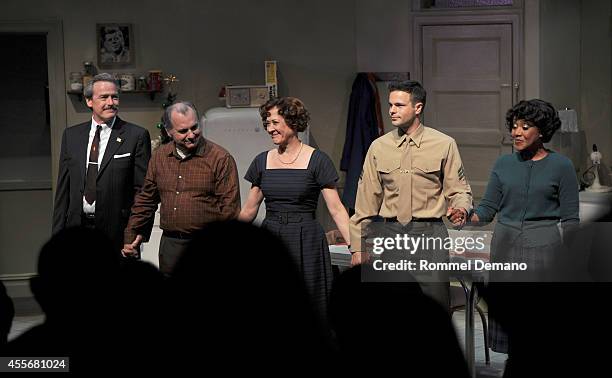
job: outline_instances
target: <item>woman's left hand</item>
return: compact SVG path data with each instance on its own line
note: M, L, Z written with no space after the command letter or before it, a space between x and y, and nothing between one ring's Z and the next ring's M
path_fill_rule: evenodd
M360 252L356 252L351 254L351 266L353 266L360 265L362 262L362 253Z

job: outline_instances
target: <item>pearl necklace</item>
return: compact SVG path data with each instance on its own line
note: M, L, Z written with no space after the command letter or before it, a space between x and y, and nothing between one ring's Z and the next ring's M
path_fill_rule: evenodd
M304 143L300 142L300 148L297 155L295 157L291 162L285 162L280 158L280 154L277 153L277 159L282 163L288 165L293 164L298 158L302 150L303 144Z

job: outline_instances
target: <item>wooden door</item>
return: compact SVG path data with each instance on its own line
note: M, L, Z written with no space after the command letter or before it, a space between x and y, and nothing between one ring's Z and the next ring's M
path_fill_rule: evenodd
M468 179L472 187L476 200L481 198L486 187L492 165L500 154L511 152L511 141L505 126L505 113L513 104L514 93L518 87L513 76L513 61L512 24L424 25L422 31L422 71L423 84L428 94L424 117L425 124L455 138L458 144Z

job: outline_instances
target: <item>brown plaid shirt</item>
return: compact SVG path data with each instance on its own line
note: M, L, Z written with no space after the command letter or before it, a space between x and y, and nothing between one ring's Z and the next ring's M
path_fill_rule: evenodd
M178 156L174 143L168 143L159 147L152 155L142 189L136 196L129 221L124 234L124 243L132 243L137 234L143 235L146 242L150 235L157 206L161 201L160 226L162 230L176 232L191 233L201 229L206 223L236 218L240 210L240 197L239 182L236 164L232 156L220 146L202 138L196 152L183 160Z

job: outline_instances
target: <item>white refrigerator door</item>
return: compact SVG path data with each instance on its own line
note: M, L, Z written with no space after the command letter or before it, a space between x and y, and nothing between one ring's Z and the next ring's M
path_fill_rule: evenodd
M204 137L220 145L229 151L236 161L240 182L241 204L245 203L251 186L249 182L244 179L245 174L254 158L260 153L271 149L275 147L264 127L257 108L212 108L206 112L202 119L203 133ZM259 212L254 224L260 225L265 215L265 203L260 206ZM300 139L308 145L308 133L300 133Z

